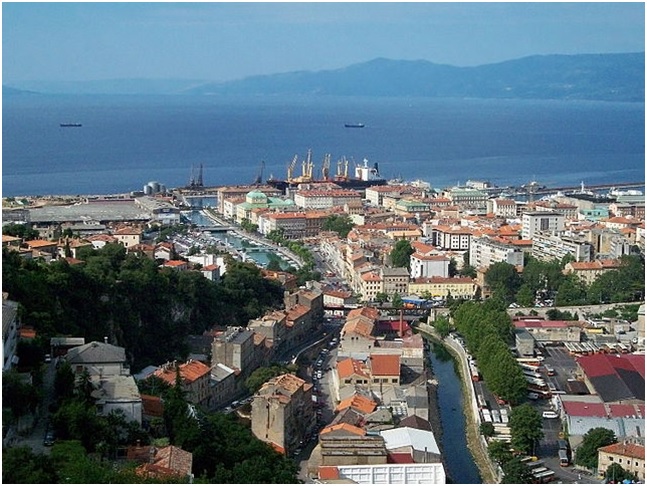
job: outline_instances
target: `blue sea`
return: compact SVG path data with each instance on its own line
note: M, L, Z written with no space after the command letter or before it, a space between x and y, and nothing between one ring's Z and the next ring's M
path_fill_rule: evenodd
M109 194L139 190L151 180L172 187L185 186L202 163L204 184L210 186L252 183L265 162L264 179L271 175L281 179L295 154L301 162L311 148L316 171L320 171L324 154L331 154L333 172L340 156L361 164L366 157L371 165L377 161L383 178L422 179L439 188L471 180L487 180L500 186L523 184L532 181L551 186L645 181L645 115L643 103L610 103L606 102L398 98L284 97L88 96L19 95L3 97L2 150L2 196L61 194ZM60 123L82 123L82 128L60 128ZM365 128L345 128L344 123L365 123Z

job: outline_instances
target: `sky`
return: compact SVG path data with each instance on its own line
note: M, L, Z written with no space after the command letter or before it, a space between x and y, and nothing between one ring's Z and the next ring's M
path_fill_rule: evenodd
M247 76L304 70L311 71L335 69L381 57L406 60L423 60L457 66L483 65L538 54L558 54L642 52L645 46L645 8L643 2L530 3L392 2L371 3L247 2L94 3L90 2L56 3L2 2L2 83L7 84L17 81L77 81L124 78L172 78L220 81L239 79Z

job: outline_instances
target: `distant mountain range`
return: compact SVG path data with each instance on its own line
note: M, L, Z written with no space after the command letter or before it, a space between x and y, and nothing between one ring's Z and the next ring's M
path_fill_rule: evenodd
M570 99L645 102L645 57L643 52L614 54L554 55L532 56L504 62L473 67L459 67L437 64L425 60L414 61L392 60L380 58L338 69L321 71L301 71L249 77L227 82L208 82L197 80L153 80L141 79L54 83L34 82L14 84L11 94L3 85L3 95L15 94L17 90L28 90L43 93L106 94L175 94L198 95L318 95L386 97L447 97L545 99Z

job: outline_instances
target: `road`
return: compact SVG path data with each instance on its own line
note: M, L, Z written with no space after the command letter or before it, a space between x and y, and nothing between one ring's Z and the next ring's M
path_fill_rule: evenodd
M34 427L29 434L22 436L17 436L11 445L16 447L21 446L27 446L31 448L33 452L38 454L42 453L49 454L50 448L43 445L43 441L48 423L50 406L54 401L54 381L56 370L55 366L56 358L49 363L44 366L46 366L43 377L43 402L39 409L39 415L36 420Z

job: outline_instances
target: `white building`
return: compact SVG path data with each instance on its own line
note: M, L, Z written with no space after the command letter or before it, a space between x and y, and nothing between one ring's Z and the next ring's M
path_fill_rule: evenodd
M563 230L565 218L563 214L549 211L535 211L533 212L527 212L522 214L522 227L521 238L525 240L533 239L534 235L539 232L550 233L558 232Z
M524 254L522 250L514 245L486 237L472 239L469 252L470 256L470 264L476 268L487 267L495 263L502 262L508 263L517 266L523 266L524 258Z
M3 348L3 372L11 369L17 362L17 358L15 355L19 334L18 327L19 327L17 315L17 302L11 301L7 299L7 294L3 292L2 312L3 330L2 328Z
M449 265L450 259L443 255L433 254L425 254L418 252L414 252L410 257L410 265L411 271L410 275L412 279L423 277L431 277L436 276L445 277L449 277Z
M345 482L349 481L353 483L362 484L446 484L446 475L442 463L415 464L411 463L409 464L386 464L364 465L348 465L328 466L327 469L335 469L329 477L321 479L336 479Z
M565 256L570 254L579 262L586 262L591 261L592 250L592 246L589 242L580 240L561 234L551 234L538 232L533 235L532 256L540 260L546 261L550 261L554 259L560 260Z

